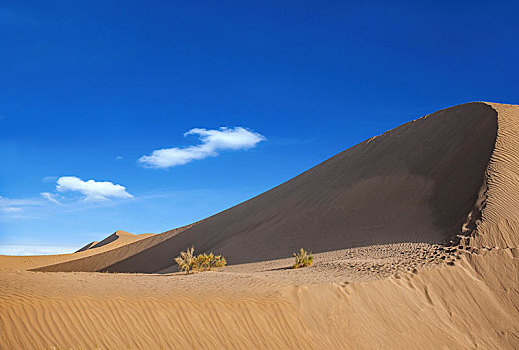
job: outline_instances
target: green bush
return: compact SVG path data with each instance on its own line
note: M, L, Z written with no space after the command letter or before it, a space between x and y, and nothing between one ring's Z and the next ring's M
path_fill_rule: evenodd
M179 257L175 258L175 261L178 265L180 270L186 272L188 275L191 271L195 272L208 271L218 267L222 267L226 265L226 260L224 256L220 255L214 255L213 253L205 254L199 254L197 257L194 253L194 247L192 247L183 252L181 252Z
M293 269L305 267L309 266L313 264L313 256L311 252L308 252L302 248L301 248L299 253L295 253L293 254L295 258L295 263L292 267Z

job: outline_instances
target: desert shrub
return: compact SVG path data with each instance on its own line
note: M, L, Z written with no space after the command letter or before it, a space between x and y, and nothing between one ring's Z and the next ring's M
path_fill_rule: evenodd
M308 252L302 248L301 248L299 252L300 253L295 253L293 254L295 258L295 264L291 267L294 268L298 268L305 267L309 266L313 264L313 256L311 252Z
M181 252L179 256L175 259L175 261L178 265L180 270L186 272L186 274L189 274L194 267L197 259L194 255L194 247L190 247L192 248L188 248L185 252Z
M226 265L226 260L224 256L220 255L214 255L213 253L205 254L200 254L197 256L195 256L194 251L194 247L192 247L183 252L181 252L179 257L176 258L175 261L178 265L181 271L185 271L188 275L191 271L195 272L208 271L218 267L222 267Z
M220 255L215 255L212 253L209 254L202 254L198 255L197 259L196 270L199 271L206 271L214 269L212 268L222 267L226 265L226 258Z

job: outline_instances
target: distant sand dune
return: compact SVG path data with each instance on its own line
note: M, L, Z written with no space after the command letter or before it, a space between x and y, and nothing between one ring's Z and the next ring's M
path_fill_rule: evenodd
M99 242L95 241L85 246L78 250L78 252L81 251L103 247L112 249L118 247L123 246L141 239L149 237L155 234L144 234L136 235L123 231L119 230Z
M31 269L39 267L73 260L77 260L82 258L110 251L110 250L125 246L129 244L156 235L152 234L146 234L136 235L123 231L119 230L99 242L92 242L81 248L73 254L48 255L28 256L4 256L0 255L0 269L12 268L17 269Z
M103 349L156 349L195 348L262 349L519 349L519 106L471 102L436 112L356 145L291 180L248 201L192 225L140 239L118 232L101 242L75 254L44 257L0 257L0 349L98 348ZM187 275L174 273L173 257L193 243L198 250L224 253L231 265L219 271ZM315 266L291 271L291 254L302 246L315 251Z
M75 253L81 252L89 249L96 245L96 244L100 242L98 241L94 241L92 242L87 244L81 248L76 251Z

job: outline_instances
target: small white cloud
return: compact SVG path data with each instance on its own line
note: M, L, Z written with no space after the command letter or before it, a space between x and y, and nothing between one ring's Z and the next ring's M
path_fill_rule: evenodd
M42 197L55 204L61 205L62 203L57 199L58 197L58 195L47 192L44 192L40 193Z
M125 158L121 156L116 156L116 159L119 160Z
M217 130L210 130L199 128L192 129L185 133L184 136L191 135L199 135L202 144L183 148L173 148L154 150L151 155L147 155L140 157L138 161L144 166L155 168L167 168L185 164L194 160L203 159L210 156L218 156L218 151L227 150L236 150L253 148L260 142L266 140L264 136L256 132L240 127L229 128L222 127Z
M83 194L85 200L106 200L110 198L133 198L133 196L127 192L125 187L108 181L100 182L93 180L84 181L77 177L73 176L66 176L58 178L56 187L59 192L70 191L75 191Z

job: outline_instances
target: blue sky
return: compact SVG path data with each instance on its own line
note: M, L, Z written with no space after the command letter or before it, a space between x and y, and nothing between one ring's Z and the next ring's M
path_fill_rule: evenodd
M0 1L0 155L0 254L19 254L68 252L119 229L135 233L161 232L207 217L286 181L331 156L367 138L444 107L476 100L517 103L519 74L519 2L513 1L423 1L369 2L323 1Z

